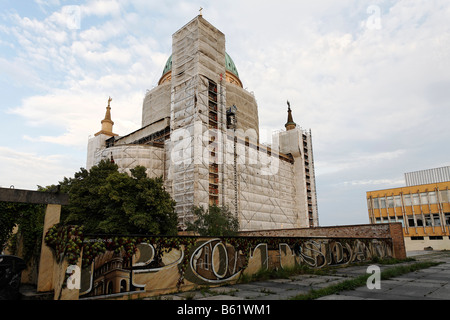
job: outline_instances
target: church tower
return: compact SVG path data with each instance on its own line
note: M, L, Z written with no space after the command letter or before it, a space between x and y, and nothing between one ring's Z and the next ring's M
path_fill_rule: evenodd
M223 194L219 186L224 173L224 166L219 164L226 127L226 103L225 99L226 89L224 84L226 71L225 35L199 15L174 34L173 33L171 76L171 93L172 97L170 113L171 143L172 166L169 170L168 185L172 186L173 195L181 226L192 218L192 206L202 206L206 208L210 205L222 205Z
M93 138L89 139L88 143L87 160L86 168L89 169L95 164L96 160L96 153L106 148L106 141L111 138L118 136L117 134L113 133L113 127L114 123L111 118L111 103L112 99L109 97L105 115L104 119L101 122L101 130L95 134Z
M109 96L108 103L108 104L106 112L105 117L101 122L102 127L101 131L98 132L94 135L97 136L103 134L107 136L116 136L118 135L112 132L114 123L111 118L111 109L110 104L112 100Z
M295 194L297 213L297 224L303 227L315 227L319 226L316 190L315 179L315 175L311 131L302 130L293 120L292 112L289 100L288 103L288 119L285 125L286 131L278 134L280 153L288 154L292 156L294 160L293 165L294 178L293 182L296 191Z
M120 136L114 133L109 99L101 129L88 142L87 170L103 159L113 158L120 171L129 173L131 169L138 165L145 166L149 177L162 177L165 188L174 200L180 230L185 230L187 225L194 218L192 208L202 206L207 210L210 205L225 206L238 217L241 230L262 230L318 226L317 208L311 135L294 122L291 107L288 101L288 116L284 131L275 133L272 138L272 143L260 143L258 107L254 94L244 88L236 66L226 51L225 35L199 14L172 35L172 52L167 61L157 86L146 92L142 107L142 124L140 129Z
M292 110L291 110L289 101L287 102L288 106L288 116L287 123L285 125L286 130L292 130L296 128L296 124L293 120L292 114Z

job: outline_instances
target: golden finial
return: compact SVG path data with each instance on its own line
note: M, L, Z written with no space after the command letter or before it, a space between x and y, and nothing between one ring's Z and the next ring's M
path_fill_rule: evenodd
M202 16L202 12L203 8L201 7L200 6L199 15Z
M112 99L110 96L108 99L108 105L106 108L105 118L101 121L102 127L101 131L100 131L94 135L96 136L100 134L103 134L111 136L115 136L118 134L115 134L112 132L114 123L111 118L111 109L110 104L112 100Z

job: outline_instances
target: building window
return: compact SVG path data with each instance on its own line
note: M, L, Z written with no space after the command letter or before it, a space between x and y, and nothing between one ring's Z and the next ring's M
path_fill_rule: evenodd
M404 202L405 206L410 206L411 204L411 195L409 194L405 195L404 196Z
M429 236L429 239L432 240L443 240L443 237L441 236Z
M378 198L373 198L373 208L375 209L379 209L379 207Z
M412 216L408 216L408 223L409 227L415 227L415 222L413 217Z
M121 280L120 285L120 292L126 292L127 290L127 284L126 280L122 279L124 280Z
M107 294L112 294L113 292L113 285L112 281L109 281L107 285Z
M394 199L391 195L390 197L387 197L387 207L390 208L394 208Z
M426 226L432 226L432 220L430 214L426 214L425 216Z
M420 201L422 205L424 204L428 204L428 200L427 193L420 193Z
M412 194L413 204L414 205L418 205L420 204L419 199L419 194Z
M414 236L416 237L411 237L411 240L424 240L424 237L420 236Z
M441 198L443 203L449 203L449 198L448 193L449 193L448 191L450 190L441 190L440 192Z
M397 221L400 222L401 222L403 228L404 226L404 224L403 217L397 217Z
M445 222L447 226L450 226L450 213L445 213Z
M394 196L394 202L396 207L401 207L402 205L401 196Z
M378 199L380 200L380 208L381 208L385 209L386 207L386 200L387 199L383 198Z
M423 217L417 216L419 217L416 217L417 222L417 226L419 227L423 227L424 225L422 218Z
M380 218L376 218L376 223L379 224L381 223L381 219Z
M437 202L436 192L432 191L434 192L429 192L429 198L430 204L436 204Z
M433 214L434 226L441 226L441 224L439 214Z

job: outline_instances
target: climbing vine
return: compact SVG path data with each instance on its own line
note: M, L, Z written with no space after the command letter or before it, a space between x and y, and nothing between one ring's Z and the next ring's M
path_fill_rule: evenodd
M53 249L59 262L66 258L68 259L69 264L77 264L79 258L83 249L83 236L82 227L77 226L59 227L59 225L55 225L54 227L50 228L44 238L46 245Z
M43 205L16 203L0 202L0 214L1 218L0 229L0 252L6 245L13 254L17 254L19 241L22 243L22 251L21 256L27 263L31 260L39 257L41 245L42 237L43 224L45 212L45 208ZM13 235L14 226L18 226L18 232Z
M83 228L79 226L66 226L54 225L47 233L44 238L47 246L53 249L56 257L60 263L65 257L70 265L76 265L81 257L82 268L89 267L96 258L107 251L111 251L121 255L125 264L131 261L132 256L136 253L138 244L145 243L151 244L155 249L155 255L152 262L157 267L160 262L163 255L173 249L184 250L184 257L178 268L180 274L179 283L181 285L184 279L184 275L188 266L190 253L196 242L196 238L184 237L151 237L115 236L100 238L92 238L83 236Z

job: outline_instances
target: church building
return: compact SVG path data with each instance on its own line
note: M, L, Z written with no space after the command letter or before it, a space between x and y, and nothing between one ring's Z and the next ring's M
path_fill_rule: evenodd
M318 227L318 218L311 131L304 130L295 123L292 109L288 101L286 124L280 124L280 131L273 133L271 145L260 143L258 109L256 99L252 93L245 90L234 62L226 51L224 34L203 18L200 14L172 35L172 53L165 66L157 86L145 94L142 111L142 128L124 135L113 134L113 122L111 116L111 98L109 99L105 117L101 122L101 130L88 140L87 169L104 159L113 159L122 171L127 172L138 165L146 166L148 177L163 177L165 187L175 201L180 230L185 230L187 221L193 218L192 206L202 206L206 208L210 205L226 206L239 218L241 231Z

